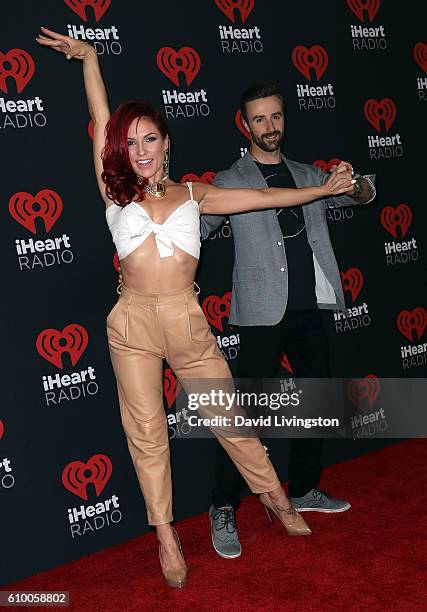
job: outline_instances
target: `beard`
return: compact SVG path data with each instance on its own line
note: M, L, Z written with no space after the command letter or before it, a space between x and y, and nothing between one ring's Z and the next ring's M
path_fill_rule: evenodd
M284 133L279 131L272 131L274 132L265 133L259 136L256 135L251 132L252 139L258 147L264 151L269 152L273 152L278 150L281 146L284 137ZM267 136L279 136L275 142L268 142L266 139Z

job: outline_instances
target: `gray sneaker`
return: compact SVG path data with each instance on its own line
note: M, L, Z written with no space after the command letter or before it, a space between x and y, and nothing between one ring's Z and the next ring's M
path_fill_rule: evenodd
M241 546L236 528L235 517L235 509L231 506L226 506L217 508L212 505L209 511L209 515L211 523L211 533L213 546L218 555L224 558L238 558L241 554Z
M335 498L329 496L324 492L315 488L313 488L305 495L301 497L289 497L290 500L296 511L301 512L308 511L312 511L328 513L334 513L343 512L349 509L351 505L348 501Z

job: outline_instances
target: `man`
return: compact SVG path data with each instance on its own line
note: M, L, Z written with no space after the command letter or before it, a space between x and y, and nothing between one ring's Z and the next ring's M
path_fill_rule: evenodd
M273 378L277 374L281 352L285 350L297 377L330 377L327 334L322 326L319 309L346 309L338 267L331 244L326 219L327 205L344 206L371 202L375 197L374 176L355 175L357 179L346 195L320 200L301 207L244 213L229 216L235 247L230 324L239 327L240 345L237 372L238 378ZM251 138L250 150L227 170L217 173L215 184L222 187L301 187L322 183L327 175L313 166L292 161L280 154L284 133L284 103L282 95L274 85L261 83L246 91L241 98L242 121ZM350 508L350 503L327 495L319 489L321 439L292 439L289 466L289 497L297 511L342 512ZM239 502L243 487L240 475L218 443L215 462L215 484L210 512L212 539L215 550L223 558L236 558L242 553L235 522L235 509ZM225 218L217 216L201 216L202 238L206 238Z

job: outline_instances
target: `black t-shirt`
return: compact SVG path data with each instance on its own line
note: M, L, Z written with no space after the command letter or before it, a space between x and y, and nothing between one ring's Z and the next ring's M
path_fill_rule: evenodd
M284 240L288 271L288 299L287 310L308 309L318 308L315 291L315 276L312 250L308 242L303 211L301 206L276 209L276 212ZM296 188L295 182L283 159L279 164L264 164L256 162L257 166L261 172L269 187Z

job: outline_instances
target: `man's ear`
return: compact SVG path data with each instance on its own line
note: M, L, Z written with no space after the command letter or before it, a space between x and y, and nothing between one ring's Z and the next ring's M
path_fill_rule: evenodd
M249 126L247 122L243 116L242 114L241 117L242 123L244 127L246 130L246 131L250 132Z

